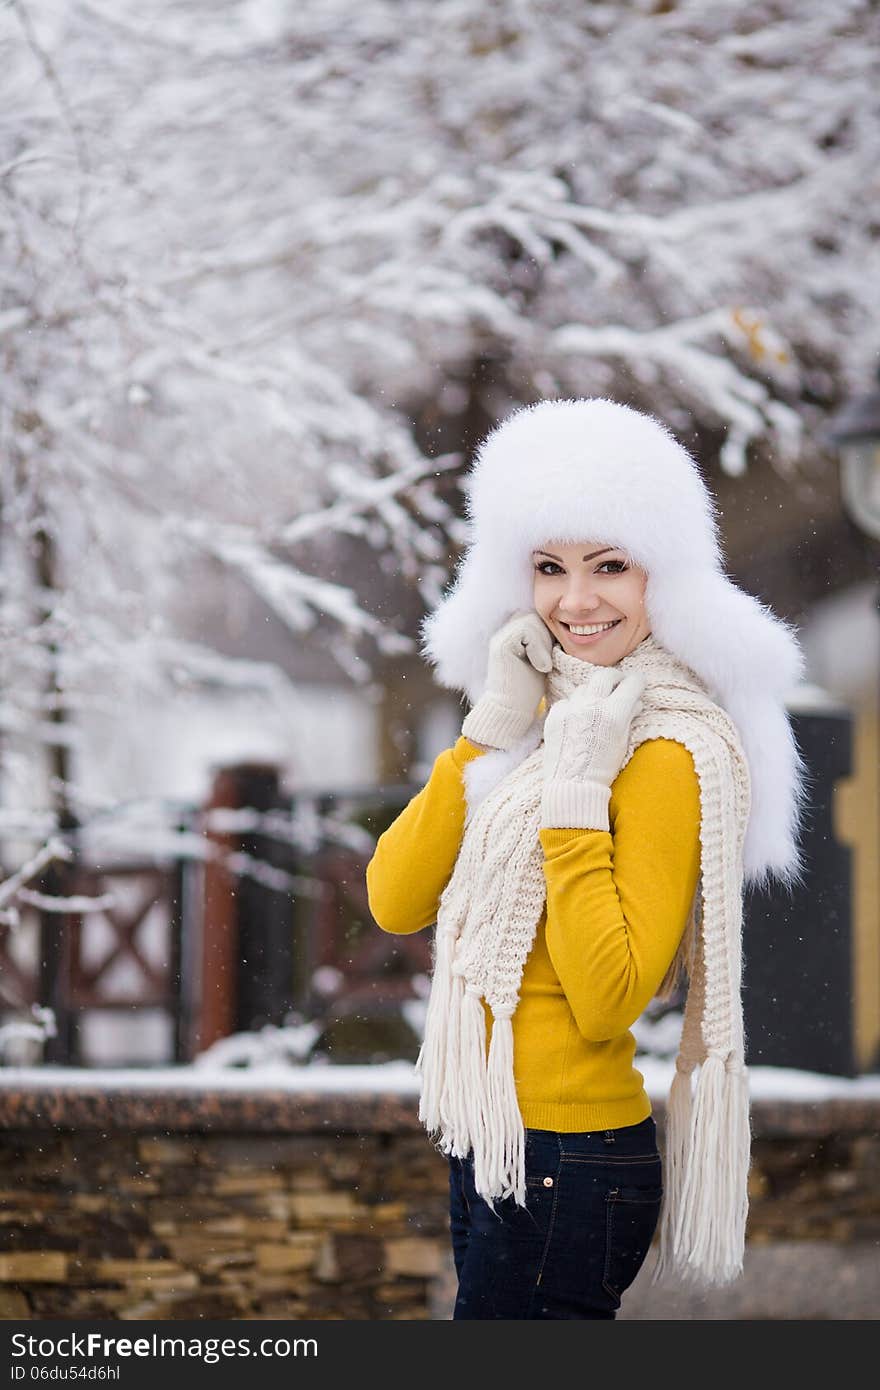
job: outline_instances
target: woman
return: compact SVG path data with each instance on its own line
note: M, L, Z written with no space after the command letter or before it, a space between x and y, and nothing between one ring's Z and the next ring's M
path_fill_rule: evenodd
M437 757L429 781L379 840L366 874L372 912L382 929L405 934L436 922L434 972L418 1069L422 1082L420 1117L450 1162L450 1228L459 1283L454 1318L613 1318L661 1226L657 1278L668 1272L703 1285L725 1284L742 1272L750 1140L741 997L742 886L776 877L788 886L802 875L797 839L805 774L782 699L802 673L794 632L724 576L712 502L693 460L657 420L607 400L547 401L516 412L489 435L478 452L467 486L470 537L454 586L423 626L423 650L443 684L465 692L472 703L455 745ZM667 1108L663 1161L631 1029L653 996L668 997L686 975L688 988L679 1053Z

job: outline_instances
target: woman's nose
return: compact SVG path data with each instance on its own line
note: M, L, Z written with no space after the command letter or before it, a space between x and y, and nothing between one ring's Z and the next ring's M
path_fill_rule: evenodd
M560 602L560 610L565 613L570 613L574 616L582 615L594 611L599 605L602 599L589 579L573 580L566 588Z

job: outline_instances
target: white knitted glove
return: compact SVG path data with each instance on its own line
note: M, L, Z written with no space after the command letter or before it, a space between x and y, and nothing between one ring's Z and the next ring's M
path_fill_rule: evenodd
M544 751L541 823L543 827L610 829L609 806L611 784L618 774L627 751L631 721L640 708L646 678L640 670L624 674L611 667L601 669L569 697L552 705L544 722Z
M523 736L535 717L538 705L545 691L545 676L552 668L553 637L537 610L519 610L497 630L490 640L486 689L463 721L461 732L472 741L497 749L509 749Z

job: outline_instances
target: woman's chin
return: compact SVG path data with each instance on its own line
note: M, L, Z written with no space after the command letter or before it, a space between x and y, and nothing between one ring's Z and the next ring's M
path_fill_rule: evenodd
M584 650L573 649L560 643L567 655L571 656L586 663L601 666L615 663L607 658L603 659L598 653L588 652Z

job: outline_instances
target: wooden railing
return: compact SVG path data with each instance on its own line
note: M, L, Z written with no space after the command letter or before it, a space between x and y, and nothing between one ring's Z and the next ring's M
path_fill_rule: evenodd
M366 1060L382 1055L390 1026L404 1052L412 1052L414 1038L401 1023L401 1005L416 998L430 968L431 932L400 939L381 932L370 915L364 874L377 836L416 790L410 786L370 788L347 793L295 795L281 785L274 766L245 764L219 770L205 805L180 813L181 852L158 864L155 857L99 866L87 862L75 828L67 832L74 856L50 864L31 887L41 899L88 899L88 910L21 907L15 947L10 926L0 924L0 973L4 982L0 1021L23 1017L34 1004L52 1009L56 1032L43 1043L43 1062L88 1066L83 1024L98 1013L158 1010L168 1016L169 1053L160 1062L186 1062L223 1037L300 1019L315 1023L333 1060ZM118 1064L137 1064L122 1048Z

